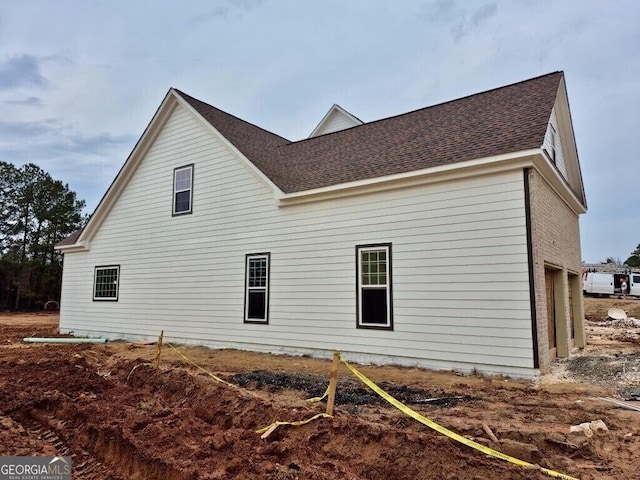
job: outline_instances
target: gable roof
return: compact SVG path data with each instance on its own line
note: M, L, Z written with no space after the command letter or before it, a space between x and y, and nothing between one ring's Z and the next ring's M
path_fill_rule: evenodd
M189 110L230 148L274 191L275 199L292 203L305 196L311 198L319 192L330 190L346 192L355 185L374 183L383 187L401 177L431 178L436 171L445 171L453 166L457 172L476 163L483 164L498 161L510 164L518 158L542 156L542 144L554 104L560 107L565 132L573 141L573 134L563 72L549 74L448 102L315 137L293 142L225 112L173 88L169 91L125 163L103 197L87 225L56 245L61 251L85 250L177 105L181 105ZM578 214L587 210L574 141L569 148L575 165L574 174L579 180L577 189L569 186L569 201ZM561 189L563 179L551 163L538 164Z
M179 90L172 89L177 93L223 136L272 181L279 187L287 184L287 172L283 171L284 164L275 159L279 154L280 148L290 144L289 140L261 128L192 97Z
M563 76L563 72L555 72L543 76L403 114L320 136L292 142L237 118L181 92L177 91L189 104L285 193L293 193L345 183L407 172L513 152L517 152L541 147L549 120Z
M364 122L347 111L335 103L328 111L311 133L308 138L310 138L326 134L360 125L362 125Z

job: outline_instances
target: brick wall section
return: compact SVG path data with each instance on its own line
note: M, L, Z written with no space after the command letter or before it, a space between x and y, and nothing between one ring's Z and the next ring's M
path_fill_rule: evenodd
M581 281L581 251L578 215L571 210L538 172L530 168L529 174L533 268L535 291L536 321L537 327L539 363L541 373L548 373L551 359L547 326L547 300L545 284L545 266L556 270L556 279L561 280L561 285L557 287L561 292L561 312L556 311L557 346L557 356L566 356L573 346L584 346L584 312ZM571 319L568 293L570 286L573 290L575 327L575 340L571 340ZM570 285L568 279L569 274L578 274L572 278L574 283Z

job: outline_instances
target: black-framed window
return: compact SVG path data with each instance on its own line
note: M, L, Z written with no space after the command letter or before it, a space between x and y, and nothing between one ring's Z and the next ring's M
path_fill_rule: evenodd
M245 279L245 306L244 321L248 323L268 323L269 294L270 270L270 253L246 254Z
M361 328L376 328L393 329L392 286L391 274L392 270L392 248L391 243L356 246L357 266L357 326Z
M193 165L188 165L174 169L173 192L173 214L178 215L192 213L193 186Z
M118 301L119 287L120 265L112 265L108 266L95 266L94 277L93 300L96 301Z

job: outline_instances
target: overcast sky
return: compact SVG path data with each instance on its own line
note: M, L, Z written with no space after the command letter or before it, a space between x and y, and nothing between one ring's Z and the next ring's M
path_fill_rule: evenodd
M594 263L610 256L625 260L640 242L640 4L637 0L510 1L399 1L322 1L219 0L215 1L0 1L0 159L19 165L31 161L66 183L86 201L89 213L95 208L170 87L176 87L193 96L293 141L307 136L334 102L364 121L375 120L559 70L564 70L589 210L581 219L583 260Z

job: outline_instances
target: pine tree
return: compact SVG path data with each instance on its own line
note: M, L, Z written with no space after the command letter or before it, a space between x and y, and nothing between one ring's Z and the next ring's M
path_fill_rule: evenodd
M20 167L4 162L0 162L0 283L11 285L13 294L5 295L4 306L0 297L0 308L19 308L21 296L31 307L51 299L58 299L62 270L61 255L54 250L55 244L81 226L87 219L81 214L86 202L77 199L76 194L69 189L68 185L53 179L50 175L35 164L27 164Z

